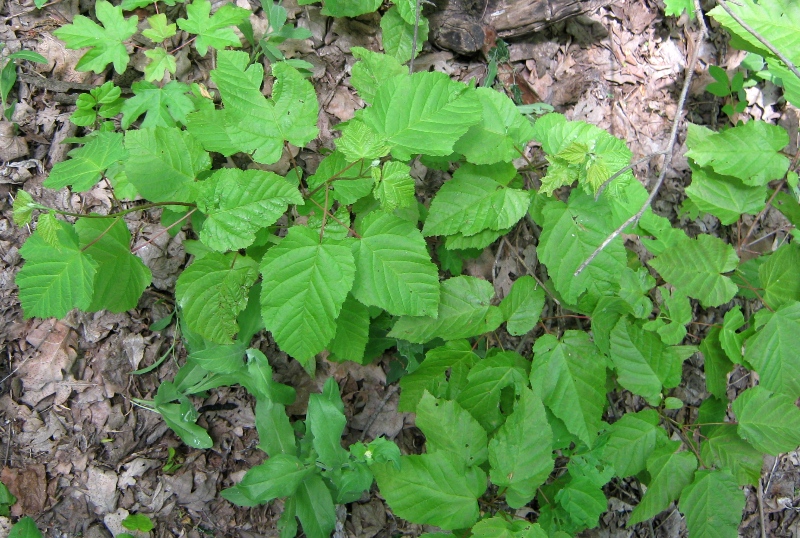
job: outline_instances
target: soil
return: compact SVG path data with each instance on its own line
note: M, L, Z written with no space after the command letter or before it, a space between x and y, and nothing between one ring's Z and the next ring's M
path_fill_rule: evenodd
M65 159L70 146L61 143L77 131L68 121L79 93L110 78L74 70L82 52L67 50L51 33L93 6L90 0L56 0L43 10L34 9L33 0L0 1L0 39L9 51L34 50L49 59L46 66L21 65L19 83L10 98L18 101L13 119L19 128L0 122L0 340L3 349L0 367L0 478L20 500L12 509L12 518L30 514L47 537L106 537L121 531L119 521L129 513L145 513L157 522L152 537L276 536L275 523L282 509L281 502L249 509L237 508L219 497L218 491L235 483L246 470L264 460L257 446L252 400L241 387L218 389L196 405L205 406L199 422L214 438L214 448L202 451L185 447L157 415L134 404L132 398L151 398L160 383L172 378L185 355L171 328L155 332L148 327L172 311L175 279L189 259L181 242L192 236L188 227L173 238L164 233L156 210L132 214L127 222L137 245L151 242L137 252L153 271L154 281L135 309L122 314L73 312L64 320L23 319L13 278L22 263L19 249L32 230L15 226L10 216L13 198L22 187L45 204L73 211L109 211L112 193L104 183L82 194L43 189L42 182L53 165ZM499 67L499 81L509 90L516 84L525 103L545 102L571 119L590 122L627 141L636 159L661 151L666 145L692 43L694 28L687 17L666 17L658 0L619 1L557 23L538 33L509 40L510 62ZM334 21L322 15L318 6L297 6L296 0L285 0L290 20L312 32L312 38L283 45L285 56L310 61L321 107L319 139L294 157L311 173L319 161L319 148L333 148L333 126L349 119L363 104L348 83L354 45L380 51L380 29L376 15ZM397 412L398 387L386 381L395 350L371 365L335 364L320 358L314 380L263 335L257 345L267 354L279 380L297 387L299 399L288 411L302 417L308 397L332 375L340 385L348 418L346 443L383 435L398 442L404 453L420 453L424 440L410 415ZM765 458L760 487L746 489L747 508L740 530L742 536L800 537L800 453ZM691 218L680 213L689 170L682 147L675 155L653 209L692 234L712 233L739 247L740 252L772 250L789 227L778 211L768 210L758 221L746 216L736 226L722 227L714 217ZM592 537L685 537L685 521L674 506L651 521L626 530L625 522L643 492L635 481L616 480L607 486L610 502L599 528L583 534ZM727 36L712 25L712 33L702 45L684 119L714 128L727 121L720 100L705 92L708 65L719 65L733 73L745 55L727 46ZM466 271L493 281L500 297L534 259L536 230L523 222L508 239L490 247ZM355 502L339 508L336 536L365 538L420 534L424 529L395 518L375 490ZM786 126L792 136L791 153L797 149L798 112L784 103L775 87L768 83L747 89L747 116ZM484 79L487 47L468 58L427 45L414 68L442 71L459 80ZM691 403L705 397L701 357L695 356L685 362L684 381L675 395ZM182 79L209 84L210 63L185 47L179 62ZM635 174L649 189L663 163L656 156L636 167ZM253 27L264 29L264 15L257 0L238 0L236 4L252 10ZM612 394L612 408L622 412L638 404L628 393ZM752 382L743 371L732 374L729 391L743 390ZM696 312L695 319L703 323L719 322L722 312L710 309ZM511 347L528 354L535 333L523 340L507 337ZM131 371L150 365L167 352L164 364L145 375L131 375ZM434 180L439 173L417 166L415 174ZM703 326L692 323L690 339L703 336ZM284 173L290 165L288 156L273 168ZM749 245L740 240L753 225Z

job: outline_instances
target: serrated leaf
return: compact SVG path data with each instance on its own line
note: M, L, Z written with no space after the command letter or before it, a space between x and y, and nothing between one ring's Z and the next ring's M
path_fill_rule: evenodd
M665 0L665 15L679 17L683 14L684 10L687 11L692 19L694 18L694 4L692 0Z
M746 341L745 360L758 372L761 386L776 393L784 394L795 400L800 394L800 356L797 352L800 347L800 302L790 302L781 307L768 317L766 322L757 333Z
M382 84L387 83L395 76L407 74L407 69L392 56L376 53L360 47L352 47L351 52L355 58L361 60L352 66L351 85L357 90L359 95L366 103L371 104L378 89Z
M666 316L671 322L657 329L657 330L663 342L668 345L677 345L683 340L687 332L685 326L692 321L692 307L687 296L679 292L669 293L665 286L661 288L662 297L666 295L664 301L663 308L666 312Z
M166 15L162 13L151 16L146 19L150 27L149 28L142 30L142 35L155 43L159 43L174 36L176 33L176 24L168 24Z
M708 392L720 399L727 398L727 376L733 369L733 364L723 350L720 344L720 329L714 326L700 345L700 350L704 357L704 366L706 387Z
M325 0L322 14L334 17L356 17L367 13L371 13L375 11L381 6L382 0Z
M490 476L493 484L507 488L506 499L511 508L518 508L530 501L553 470L554 462L552 455L552 433L546 417L544 407L540 399L531 390L523 389L515 405L514 410L490 441L489 448Z
M420 14L417 31L416 50L412 52L412 48L414 44L414 23L407 22L400 13L397 6L393 6L382 16L380 24L382 32L382 41L385 52L402 63L409 61L412 57L416 57L422 49L424 42L428 39L429 27L428 20Z
M532 276L524 275L513 283L508 295L502 300L499 306L503 313L508 332L515 336L520 336L530 331L538 323L544 304L545 297L544 290L540 288Z
M608 502L602 489L586 477L576 477L571 479L567 485L557 493L555 499L566 511L571 519L582 528L592 528L597 526L600 515L606 511Z
M702 459L706 465L712 464L718 468L731 472L740 486L749 485L756 486L761 476L761 470L764 454L742 439L736 432L736 425L719 425L714 427L700 445Z
M209 46L221 50L228 46L239 47L240 42L232 27L241 23L250 16L250 11L231 4L226 4L221 7L211 16L211 2L207 0L195 0L186 6L187 19L181 18L177 19L177 25L183 30L197 36L194 44L195 48L201 56L206 56Z
M167 201L194 202L196 198L197 186L196 180L199 174L209 169L211 165L210 157L189 133L175 128L156 127L152 128L127 131L124 142L130 158L125 162L125 171L128 179L142 196L154 202Z
M630 516L627 526L630 527L640 522L653 518L668 507L675 500L679 497L683 489L691 483L697 466L697 460L691 452L685 451L678 451L681 446L681 441L671 441L656 449L647 460L647 470L650 475L650 481L643 497Z
M373 193L375 197L380 203L383 211L391 212L399 208L410 207L416 203L415 192L415 184L414 180L410 175L410 167L406 164L395 161L389 161L384 163L380 181L376 183Z
M30 194L23 190L19 190L15 199L14 199L12 211L13 211L13 220L16 225L20 227L27 225L31 222L32 214L37 205Z
M59 189L69 185L76 192L88 191L99 181L106 169L125 158L126 154L121 133L105 132L100 132L88 139L83 147L74 149L69 152L70 159L54 165L50 174L43 184L46 188Z
M122 219L79 219L74 226L79 236L81 249L97 263L97 274L95 278L92 301L87 311L107 310L118 313L135 308L141 295L150 283L152 276L150 271L141 260L130 252L131 235Z
M466 385L468 372L480 358L472 350L471 345L465 340L455 340L427 352L425 360L415 371L408 375L402 377L400 381L401 393L398 405L398 410L406 412L414 412L420 399L426 391L439 398L444 397L451 399L457 396L460 384Z
M109 63L113 63L115 71L120 74L124 72L129 62L129 55L123 42L129 38L136 32L138 21L137 16L132 16L127 19L123 17L122 8L113 6L105 0L97 0L94 7L97 19L102 23L102 27L88 18L81 15L76 15L72 24L66 25L54 31L53 35L65 42L67 48L73 49L90 48L81 58L76 65L77 71L86 71L91 70L98 74L102 72Z
M145 67L145 81L161 81L167 71L172 74L175 74L177 67L177 61L175 57L170 54L163 48L158 47L151 50L145 50L144 55L151 60ZM193 108L188 111L193 111Z
M416 408L416 425L424 432L426 439L426 451L430 454L442 451L449 454L455 464L461 464L467 467L478 466L488 459L488 439L485 431L475 419L455 401L435 399L429 392L425 391Z
M416 343L424 343L438 337L448 340L472 337L496 328L490 328L484 323L492 308L491 300L494 295L494 289L491 283L475 277L461 276L446 280L440 284L440 300L436 317L416 316L400 316L388 336Z
M249 65L249 55L243 52L219 51L217 70L212 71L211 78L217 85L221 94L229 120L236 125L236 129L229 129L228 133L231 138L231 143L241 151L254 151L253 158L259 163L270 164L279 161L285 140L300 148L318 136L317 122L318 104L313 86L294 68L284 62L277 62L273 67L273 74L276 78L270 100L266 99L260 91L264 76L263 67L259 64Z
M759 268L759 276L761 281L763 301L772 308L779 308L790 302L800 301L800 281L797 277L797 270L800 265L800 247L795 243L787 243L778 248Z
M357 275L352 292L354 297L366 305L378 306L393 315L408 316L436 316L439 303L440 288L437 268L431 261L424 238L414 224L388 213L375 212L366 216L356 228L361 237L352 246Z
M401 467L398 471L392 464L379 464L371 466L382 494L395 515L418 523L435 525L443 529L469 528L479 517L477 500L486 489L486 474L478 467L465 468L455 465L451 460L452 456L443 451L432 454L414 455L401 457Z
M560 341L550 335L545 335L538 338L533 349L534 356L530 376L532 388L554 415L564 422L570 432L591 448L601 426L602 414L605 407L606 365L606 359L589 339L587 333L576 331L567 331Z
M294 225L280 243L269 250L262 261L261 270L263 277L261 303L265 325L281 348L302 363L306 363L327 346L335 335L337 318L353 282L355 271L353 256L350 247L339 241L324 239L321 243L318 232Z
M669 249L653 259L649 263L665 280L687 296L697 298L705 306L719 306L731 300L737 291L736 286L729 277L721 275L735 270L739 261L734 248L712 235L703 234L694 239L683 239L673 249Z
M344 155L348 162L355 162L361 159L373 160L382 158L389 153L391 147L381 140L373 130L361 121L349 121L342 129L342 135L336 141L336 148Z
M795 450L800 444L800 411L795 404L795 399L783 394L775 394L761 386L755 386L742 392L733 403L732 408L738 420L738 434L757 449L768 454L775 456L781 453Z
M398 160L408 160L414 154L424 154L434 156L446 156L452 153L455 142L474 124L481 120L480 103L473 90L458 82L451 80L445 73L431 72L420 72L413 75L393 78L390 82L379 86L375 94L373 105L363 110L360 117L371 128L387 143L392 146L392 154Z
M690 162L692 173L692 183L685 189L686 193L701 211L709 213L717 217L723 225L729 225L737 221L744 214L755 215L765 207L766 188L762 186L753 186L745 185L739 178L718 174L709 168L702 168L695 166Z
M690 536L699 536L711 538L738 538L738 529L745 504L745 499L733 476L728 471L720 471L698 470L695 475L694 481L682 491L679 502L679 508L686 518L686 523Z
M60 229L60 225L54 214L52 212L48 212L41 215L38 219L36 229L44 241L52 247L58 249L58 232Z
M370 320L368 308L358 301L354 299L352 295L348 295L336 324L336 332L329 349L335 358L341 360L348 360L360 363L364 362L365 351L369 338L369 332Z
M215 172L212 176L202 183L198 206L206 215L200 235L201 241L211 248L222 252L249 247L255 240L256 232L271 225L283 215L290 204L303 205L303 199L297 187L284 178L274 173L255 169L243 171L238 169L225 168Z
M37 527L34 519L28 516L26 516L19 519L10 530L7 535L7 538L42 538L43 536Z
M216 253L208 253L188 266L179 277L176 286L176 298L189 328L212 342L223 344L230 343L239 329L236 318L247 305L248 292L258 276L256 262L237 253L224 255Z
M604 450L604 457L615 469L619 477L627 477L636 474L645 469L647 460L659 444L666 440L666 434L664 430L658 427L659 417L655 410L649 409L639 412L626 414L609 428L609 438Z
M237 125L227 110L204 110L192 113L187 116L187 131L200 142L205 150L219 153L227 157L241 151L248 151L247 145L241 148L237 139L238 133Z
M734 127L719 133L709 133L698 134L698 130L705 128L690 124L687 141L689 149L686 154L700 166L709 166L719 174L737 177L747 185L754 186L766 185L770 180L778 179L784 176L789 166L789 159L779 153L789 142L786 130L781 127L768 124L763 121L753 120L743 125Z
M186 124L188 114L194 111L194 105L192 101L186 94L190 89L188 85L176 81L168 82L162 89L149 82L141 81L133 84L131 88L135 95L128 98L122 106L123 119L121 123L123 129L128 129L133 122L142 114L146 114L140 128L157 127L174 127L177 123Z

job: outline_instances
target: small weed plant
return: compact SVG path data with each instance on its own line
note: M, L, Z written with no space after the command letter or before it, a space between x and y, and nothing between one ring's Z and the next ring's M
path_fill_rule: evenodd
M758 486L763 456L794 450L800 442L800 250L791 233L771 253L756 258L712 235L690 236L647 208L648 191L631 175L631 153L625 143L597 127L552 113L526 118L507 96L490 88L456 82L441 72L410 72L406 65L427 37L428 25L414 0L395 0L381 18L385 55L355 47L350 83L367 106L340 127L341 134L312 175L295 166L284 177L263 168L278 161L288 146L304 147L317 137L318 100L303 63L284 59L280 43L309 34L288 24L284 7L262 0L271 25L265 37L253 36L248 10L225 4L212 15L210 0L188 0L173 23L162 12L180 0L123 0L121 7L97 0L94 20L81 16L54 33L71 48L87 48L78 69L124 71L130 59L125 44L137 31L137 19L123 10L150 10L141 35L153 42L144 79L127 99L110 81L81 97L72 120L87 129L67 161L55 164L44 186L82 192L107 179L118 203L108 215L70 213L41 205L23 190L17 193L13 217L19 226L35 223L35 231L20 250L25 262L16 279L25 317L64 317L70 310L122 312L134 308L151 281L150 271L132 251L125 214L160 206L165 227L189 226L196 239L185 243L192 257L176 284L177 324L189 356L173 380L160 385L152 400L137 402L156 412L191 448L213 447L190 396L237 383L253 394L260 447L269 457L221 495L239 506L253 506L282 498L281 536L328 537L336 526L335 504L357 501L374 483L397 517L441 528L444 535L487 537L568 537L595 526L608 507L607 485L616 480L647 486L627 525L648 521L677 502L692 537L736 537L745 502L743 487ZM689 124L687 144L692 176L686 193L694 208L730 226L773 205L798 225L798 177L783 150L790 141L784 128L753 120L716 131ZM248 344L264 328L279 347L313 374L316 356L367 364L393 346L403 355L399 411L413 413L426 439L425 454L405 455L386 438L342 447L341 438L347 424L338 387L332 378L310 399L305 419L291 422L284 408L295 400L294 388L275 382L267 356ZM504 238L525 219L539 230L535 254L546 273L521 275L500 301L491 282L461 274L463 261ZM740 0L729 8L797 63L800 49L800 6L780 0ZM788 101L800 106L800 81L782 60L719 5L709 13L738 39L736 43L760 58L760 76L781 83ZM216 102L205 87L169 79L176 71L175 51L191 45L198 56L216 55L210 76L220 97ZM423 208L411 167L413 161L451 173ZM338 18L379 10L382 0L325 0L322 13ZM547 173L537 182L515 167L532 141L547 155ZM698 400L678 388L688 358L704 368L706 396ZM582 329L540 332L544 306L561 315L587 319ZM741 80L716 71L718 95L731 96L729 115L741 114ZM537 334L529 357L497 345L501 324L511 336ZM686 333L706 308L725 314L702 338ZM737 393L727 381L734 368L752 373L750 388ZM615 230L627 221L626 237L636 236L648 255L636 254ZM624 391L636 411L608 404ZM247 38L252 52L229 50L241 45L234 26ZM515 516L516 508L536 507L529 520ZM261 91L269 77L269 98Z

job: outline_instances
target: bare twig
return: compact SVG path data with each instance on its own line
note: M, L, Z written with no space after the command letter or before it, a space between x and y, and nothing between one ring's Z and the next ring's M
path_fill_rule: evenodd
M742 247L747 241L751 236L757 223L760 221L771 206L772 202L777 194L777 193L781 191L785 183L785 180L783 180L774 191L764 207L754 219L745 236L742 240L739 246L738 250L738 254L741 255Z
M707 34L707 29L698 0L695 0L695 10L700 26L694 45L691 58L686 67L685 79L679 99L667 147L663 152L664 156L664 163L655 186L638 212L628 219L605 239L597 248L578 268L573 275L578 276L601 252L629 226L637 222L652 203L657 195L669 169L673 154L681 121L693 75L694 68L697 62L702 42Z
M409 75L413 74L414 62L416 56L416 52L418 39L418 33L420 18L420 0L415 0L415 22L413 30L412 44L411 53L411 58L409 64Z
M63 1L64 0L54 0L47 3L40 8L36 7L26 9L20 12L6 17L2 19L2 23L5 23L14 18L23 15L42 9L55 5Z
M388 387L386 393L378 407L375 411L370 417L359 439L362 443L366 437L369 430L376 421L378 416L386 405L389 399L396 393L399 388L399 385L393 385Z
M595 201L599 200L600 197L605 189L612 181L640 164L648 161L656 156L662 155L666 152L662 150L662 151L655 152L643 157L632 163L622 168L610 176L599 188L595 197Z
M183 216L167 227L156 234L148 240L142 244L138 245L131 250L131 253L135 253L146 246L152 243L156 239L177 225L181 223L192 215L198 209L195 207L189 211Z

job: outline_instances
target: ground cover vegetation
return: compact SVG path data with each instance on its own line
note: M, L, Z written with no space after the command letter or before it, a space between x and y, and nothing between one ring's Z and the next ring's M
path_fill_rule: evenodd
M623 141L588 123L567 120L562 114L523 115L512 99L492 88L460 83L439 72L413 72L413 58L427 37L428 24L414 0L395 0L382 14L384 54L355 47L351 83L367 106L340 127L341 135L312 176L295 166L284 177L257 167L278 161L287 144L303 147L317 136L318 101L301 62L285 59L276 44L305 34L287 23L283 7L263 0L271 29L256 43L244 9L227 4L212 14L209 0L186 1L184 15L172 21L162 11L177 0L124 0L120 6L97 0L95 20L80 16L54 33L71 48L87 49L77 66L83 70L124 72L130 58L124 43L137 31L137 19L123 10L149 9L145 77L126 98L112 81L82 96L71 120L85 129L69 159L54 166L44 186L85 192L102 179L110 181L119 205L111 215L75 214L43 206L21 189L13 206L16 224L36 227L20 252L26 263L15 278L26 317L63 317L71 310L122 312L135 307L152 275L132 251L125 214L162 206L162 221L172 232L188 224L197 238L186 245L193 258L177 280L175 321L189 356L173 381L162 383L153 399L136 402L156 412L189 447L212 447L191 397L225 385L241 384L253 397L261 449L270 457L221 495L243 507L285 498L281 536L329 537L336 524L335 505L355 501L375 483L396 516L442 529L441 535L488 537L565 537L596 526L608 506L604 485L631 476L647 487L627 524L645 523L677 501L691 537L735 537L745 503L742 487L759 481L763 456L794 450L800 443L800 280L800 248L790 239L768 254L744 260L733 246L710 234L691 237L649 209L667 168L649 193L632 174L631 153ZM785 129L762 121L739 122L742 86L764 78L781 85L787 101L800 107L800 6L786 0L721 2L707 14L730 31L735 47L750 51L748 81L715 70L715 93L730 99L725 110L732 122L716 131L689 123L686 137L692 174L687 210L712 214L726 226L775 204L796 226L800 214L797 166L782 151L790 140ZM263 329L313 376L317 355L325 351L329 360L368 363L393 346L415 347L400 376L400 411L413 412L426 440L425 454L404 456L392 441L382 438L341 447L346 420L338 387L332 378L310 399L305 419L291 423L284 409L294 401L295 389L274 381L268 357L249 343ZM524 218L542 230L535 251L549 278L521 275L501 301L488 281L460 274L462 261L507 235ZM496 345L495 330L522 337L535 329L546 301L590 320L590 328L537 336L529 357ZM215 90L170 79L176 68L174 52L162 44L179 29L189 33L198 55L215 54ZM682 363L695 353L703 353L707 400L687 403L671 394L681 381ZM751 300L756 309L733 306L701 341L685 342L695 309L729 305L737 297ZM426 208L418 201L411 163L452 172ZM354 17L381 9L381 0L324 1L324 12L335 17ZM640 409L617 417L610 412L606 393L622 390L639 397ZM757 374L758 383L736 395L728 390L727 376L737 364ZM667 1L668 14L693 13L701 39L706 17L691 1ZM547 159L546 174L534 179L525 149L539 143ZM627 248L623 235L640 237L648 257ZM536 520L514 518L514 510L533 503ZM665 158L670 161L682 116L678 112ZM253 167L228 167L233 155L248 157ZM241 47L237 26L250 45Z

